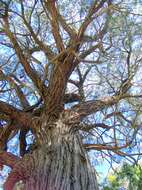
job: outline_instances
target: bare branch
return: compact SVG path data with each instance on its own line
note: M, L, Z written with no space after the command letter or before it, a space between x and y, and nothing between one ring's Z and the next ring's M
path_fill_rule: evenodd
M64 103L71 103L77 101L79 102L81 97L77 94L71 93L67 93L69 94L65 94L64 98L63 102L64 100Z
M87 132L88 132L93 129L98 128L102 128L108 130L112 128L112 126L107 125L103 123L102 123L88 124L84 123L79 125L79 129L84 131Z
M43 81L42 83L41 79L36 71L36 70L33 69L30 65L28 59L29 58L25 56L22 49L21 48L14 34L10 31L9 24L7 18L5 18L4 21L5 25L4 23L4 28L5 32L9 38L11 42L12 43L18 57L26 72L29 77L31 78L35 85L39 90L42 95L43 89L43 85L44 87Z
M71 28L66 22L65 18L58 12L58 19L60 23L64 29L69 35L72 40L75 40L76 36L77 38L77 34L75 30L76 29Z
M80 40L84 34L84 33L88 26L92 21L94 18L92 17L96 12L102 8L105 2L107 2L107 0L102 0L98 2L96 0L94 3L91 7L90 10L89 10L84 22L82 24L80 28L78 34Z
M57 46L59 52L61 52L65 49L64 46L60 33L60 30L58 22L58 13L56 8L55 1L50 0L48 1L44 1L47 9L49 12L51 16L50 20L52 28L52 32Z
M16 156L11 153L10 153L3 151L0 150L0 164L9 166L9 167L13 168L15 165L20 159L20 158Z
M26 98L23 92L22 91L20 86L18 86L18 85L12 78L12 76L15 80L15 76L13 74L9 75L5 75L1 69L0 74L0 79L3 80L7 80L10 84L12 87L13 85L17 94L21 104L23 108L29 107L30 106L29 103Z
M118 146L113 146L107 145L103 144L105 145L99 144L84 144L84 147L89 150L95 149L96 150L106 150L117 151L121 149L125 148L129 146L129 143L124 144L126 145Z
M16 130L16 132L19 127L18 125L18 128L16 124L14 125L11 121L6 125L5 125L2 127L0 127L0 150L5 150L6 152L7 148L7 143L10 139L13 131Z
M98 111L100 111L106 107L111 106L117 103L122 99L126 97L128 97L124 95L122 96L117 96L105 97L100 100L93 100L78 104L78 105L73 106L72 110L78 112L81 117L85 117L85 116L89 115Z
M11 119L16 121L21 124L22 123L24 124L22 125L28 126L31 122L31 116L27 113L22 112L21 110L17 109L11 105L2 101L0 101L0 112L4 114L9 116Z

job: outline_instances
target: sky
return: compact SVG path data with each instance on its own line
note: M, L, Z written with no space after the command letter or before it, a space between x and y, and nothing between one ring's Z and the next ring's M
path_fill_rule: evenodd
M103 160L98 164L95 164L95 167L100 176L99 178L101 182L102 182L107 175L110 168L110 164L108 164L108 163L105 159ZM17 151L18 147L16 146L17 142L17 138L14 138L13 140L9 142L9 150L15 153ZM137 4L135 8L133 9L135 14L139 13L142 13L142 6L141 4ZM0 172L0 182L3 178L3 176L7 175L7 170L8 170L6 166L5 169L3 172ZM91 158L91 162L94 162L94 155L92 152ZM37 54L36 57L37 58L41 59L39 58L41 58L41 54ZM117 167L117 164L114 164L114 167ZM142 3L142 1L139 0L140 3ZM3 190L3 188L0 188L0 190ZM96 158L95 159L96 161Z

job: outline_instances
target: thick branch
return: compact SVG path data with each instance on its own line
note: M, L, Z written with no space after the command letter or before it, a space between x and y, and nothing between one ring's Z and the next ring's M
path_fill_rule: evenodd
M67 93L69 94L65 94L64 98L63 102L64 100L64 103L71 103L76 101L80 101L81 97L77 94L71 93Z
M38 103L37 101L37 104L36 104L32 106L31 106L25 110L23 111L28 112L32 112L33 110L33 115L37 116L41 115L40 114L43 110L42 99L40 99ZM79 102L81 98L78 94L70 93L68 93L64 95L63 102L65 104L69 103L76 102L76 101ZM38 109L37 107L41 104L41 105Z
M125 95L121 96L117 96L105 97L100 100L93 100L82 103L79 104L74 106L72 109L73 111L78 112L81 117L85 117L86 116L94 113L98 111L100 111L106 107L111 106L115 104L120 100L126 97L125 96Z
M12 169L15 165L20 159L20 158L16 156L11 153L3 151L0 151L0 164L1 164L11 167Z
M51 16L50 20L52 28L52 32L57 46L59 52L63 51L65 49L64 46L61 35L60 34L60 30L58 20L58 13L56 8L55 1L53 0L48 0L50 1L45 1L45 3L46 7L49 12Z
M74 56L73 54L69 52L63 60L62 62L60 61L57 62L56 65L53 70L51 75L52 77L50 80L48 88L48 96L46 101L47 109L48 109L47 113L54 113L54 115L59 116L59 114L63 109L63 104L65 91L68 80L75 66L73 63Z
M11 105L2 101L0 101L0 112L9 116L10 118L11 119L16 121L21 124L21 122L24 126L28 126L31 122L31 116L27 113L22 112L21 110L17 109Z
M87 124L83 124L85 123L79 125L79 127L80 129L86 132L88 132L93 129L98 128L102 128L107 130L111 129L111 126L107 125L103 123Z
M6 125L7 126L0 127L0 150L5 150L6 152L7 148L7 143L11 137L11 134L13 137L12 133L14 129L15 130L17 131L18 127L15 123L15 125L11 122Z
M28 131L28 129L22 129L20 132L19 138L20 144L20 156L24 156L24 155L26 152L27 143L26 140L26 135Z

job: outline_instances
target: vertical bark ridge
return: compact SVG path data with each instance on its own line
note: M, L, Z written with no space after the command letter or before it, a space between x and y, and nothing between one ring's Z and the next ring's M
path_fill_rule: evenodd
M25 176L23 181L25 185L23 190L98 190L95 173L91 166L85 151L82 145L79 134L72 132L71 126L61 119L56 122L53 127L49 128L47 133L47 143L42 144L39 148L34 151L23 157L22 162L22 166L20 176ZM20 168L17 167L17 171L15 168L15 171L19 172ZM12 190L11 188L7 190ZM45 125L45 122L42 124Z

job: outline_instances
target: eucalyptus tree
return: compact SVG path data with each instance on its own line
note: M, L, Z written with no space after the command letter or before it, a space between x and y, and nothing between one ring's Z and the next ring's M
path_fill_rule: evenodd
M0 160L1 169L4 165L10 166L11 170L4 185L4 190L11 190L17 187L18 182L22 184L22 188L26 190L43 190L47 189L66 190L98 190L95 171L90 163L87 152L93 149L103 156L109 156L114 159L115 154L135 160L135 155L140 155L140 151L138 145L140 137L141 121L140 123L141 111L141 96L140 79L142 78L137 79L141 71L141 16L132 10L127 2L107 0L71 0L65 0L61 1L51 0L10 0L8 1L0 0L0 84L1 88L0 93ZM8 144L11 139L15 138L15 134L18 138L19 150L16 155L9 149ZM134 148L135 153L131 154L130 150L126 147Z

